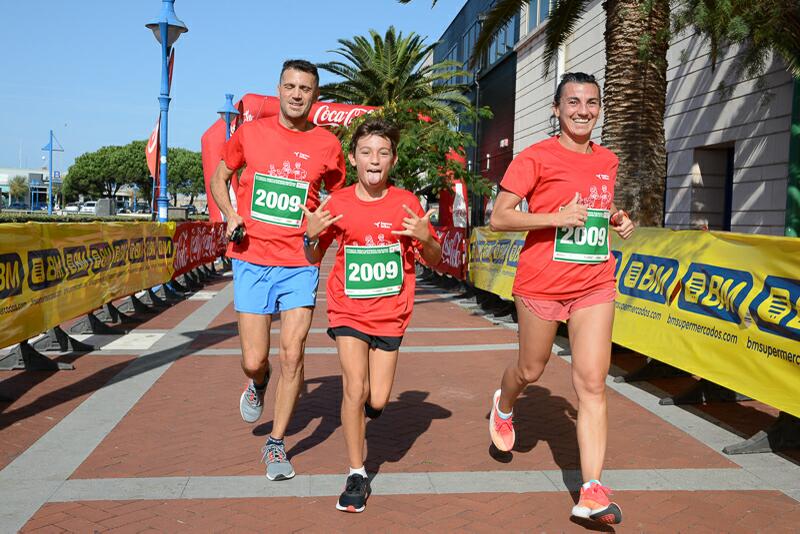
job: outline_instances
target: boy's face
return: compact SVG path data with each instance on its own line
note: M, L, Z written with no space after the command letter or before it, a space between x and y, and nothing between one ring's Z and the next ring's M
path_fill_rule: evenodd
M390 170L396 164L397 156L393 154L391 142L388 138L377 135L367 135L358 140L354 154L348 154L351 165L356 168L359 182L367 189L372 189L385 187L388 180Z

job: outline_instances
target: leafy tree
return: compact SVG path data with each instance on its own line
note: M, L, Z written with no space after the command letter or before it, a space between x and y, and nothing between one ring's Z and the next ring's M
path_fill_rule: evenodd
M339 130L344 152L348 153L353 132L363 121L376 117L381 117L398 126L402 132L398 148L398 164L392 169L391 178L395 185L416 193L427 192L436 193L445 188L453 188L449 177L463 180L470 191L484 196L490 192L487 179L478 174L472 173L459 163L447 157L448 151L453 150L463 158L465 148L475 143L470 135L459 131L442 117L421 120L419 113L412 111L402 103L396 106L389 105L370 114L359 117L347 127ZM357 179L355 170L348 162L347 183L354 183ZM476 112L468 110L458 115L471 121ZM491 113L487 108L477 112L483 118L491 118Z
M123 146L105 146L93 152L87 152L78 157L70 167L63 183L63 193L69 199L74 199L81 194L93 197L114 197L123 185L137 185L145 198L149 197L152 186L149 171L146 164L145 151L145 141L135 141Z
M320 88L321 97L326 100L355 104L382 106L401 103L417 111L447 117L451 122L456 116L454 109L470 106L469 100L462 94L463 86L444 84L455 77L469 74L460 70L460 62L449 61L425 65L425 59L432 51L435 44L425 44L424 38L414 33L405 36L390 26L383 37L370 29L370 37L356 36L351 39L338 39L341 47L331 52L343 57L346 61L336 61L320 64L319 68L340 76L344 80L326 84Z
M13 176L9 181L9 192L12 202L15 200L24 200L28 197L30 189L27 178L23 176Z
M195 196L205 191L205 185L202 168L202 158L201 153L182 148L169 148L168 189L172 196L174 206L177 202L177 197L178 193L190 196L190 200L189 204L193 204Z

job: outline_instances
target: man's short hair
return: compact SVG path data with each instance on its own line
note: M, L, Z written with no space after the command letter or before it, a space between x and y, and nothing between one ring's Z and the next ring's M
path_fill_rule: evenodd
M314 76L316 86L319 87L319 74L316 65L306 60L300 59L291 59L284 62L280 73L279 80L282 80L283 73L287 70L292 69L308 73Z

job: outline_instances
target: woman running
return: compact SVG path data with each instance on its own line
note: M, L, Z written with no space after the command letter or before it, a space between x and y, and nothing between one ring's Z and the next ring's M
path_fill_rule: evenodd
M548 362L559 322L567 321L572 358L572 380L578 399L577 435L583 483L578 504L573 507L572 515L611 524L620 523L622 518L619 506L609 500L610 490L600 482L607 441L607 410L605 381L610 365L611 339L616 291L613 258L609 252L609 225L624 239L629 238L635 228L626 213L615 206L613 200L618 159L612 152L590 140L601 110L601 92L594 76L581 73L566 73L558 85L552 106L561 134L526 148L510 164L501 182L490 224L494 231L528 231L518 264L513 290L519 325L519 359L505 369L499 389L494 393L489 425L492 441L500 451L510 451L514 445L513 405L525 386L538 380ZM527 201L528 213L516 209L523 199Z
M413 193L389 185L389 173L397 161L398 129L379 119L369 119L356 129L350 144L349 161L357 170L358 182L332 194L313 213L303 207L308 223L305 239L307 259L313 263L319 262L334 238L339 243L335 263L327 283L329 336L335 339L342 369L343 389L341 417L350 466L345 488L336 505L340 511L362 512L370 492L370 483L364 467L365 417L377 418L388 401L394 379L399 348L412 313L415 289L415 253L418 249L425 261L434 266L441 258L441 248L429 220L432 210L426 214Z

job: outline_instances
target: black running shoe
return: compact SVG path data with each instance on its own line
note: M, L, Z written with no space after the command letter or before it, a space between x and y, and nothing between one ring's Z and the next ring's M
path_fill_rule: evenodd
M354 513L362 512L365 508L366 501L371 493L369 479L356 473L351 475L347 478L345 490L340 496L336 506L337 510Z
M380 417L383 411L382 409L380 410L374 408L370 405L368 401L364 405L365 414L368 418L372 419L376 419Z

